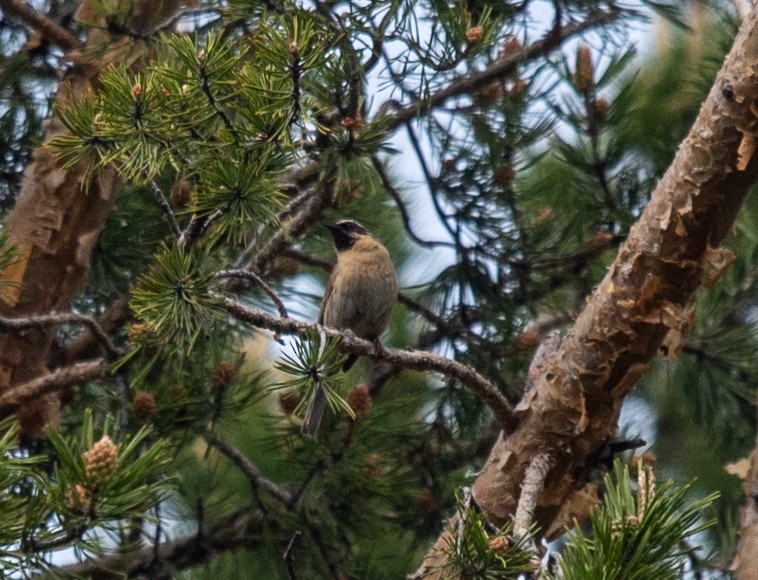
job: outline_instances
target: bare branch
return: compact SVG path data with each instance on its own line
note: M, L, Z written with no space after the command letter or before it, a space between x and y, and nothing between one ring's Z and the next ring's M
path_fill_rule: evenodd
M237 319L257 327L267 329L278 334L301 335L314 331L322 331L329 337L341 339L340 350L379 361L391 363L397 367L423 371L435 371L456 379L489 406L506 433L512 431L517 423L517 418L511 405L502 393L490 382L470 367L425 351L409 351L387 348L377 349L373 342L360 339L333 329L289 319L278 319L228 298L224 298L225 309Z
M69 342L63 343L62 341L54 345L47 363L48 368L67 366L72 363L98 356L100 342L96 333L86 327L84 331L78 334ZM126 296L119 296L113 300L109 306L97 317L96 322L106 336L112 335L123 325L130 315L128 300Z
M545 454L541 454L534 457L526 470L519 500L516 511L513 530L514 536L518 539L523 538L528 532L532 522L535 509L537 505L538 499L544 487L546 477L551 467L552 462L549 455Z
M165 215L173 236L177 240L181 239L182 235L182 231L178 224L174 213L165 195L158 185L156 184L154 180L149 180L148 187L159 207Z
M112 556L58 568L58 572L75 577L97 578L99 580L116 580L126 578L155 578L166 565L176 572L207 561L212 555L254 547L263 542L265 534L273 534L274 538L281 533L271 521L266 521L262 513L239 510L208 529L203 533L188 535L160 544L156 551L151 544L133 552L120 553ZM285 546L288 538L283 537L278 540ZM270 541L272 536L266 536L266 541Z
M216 277L220 279L229 278L239 278L254 282L257 285L269 296L276 305L280 314L284 319L289 317L287 309L283 302L272 288L261 279L258 275L251 271L243 270L225 270L217 272Z
M0 0L0 9L7 15L15 17L22 22L41 34L46 39L57 45L61 48L68 51L79 46L79 42L76 37L56 22L46 16L36 11L28 4L20 0Z
M105 377L109 372L109 363L103 358L91 361L83 362L59 369L23 384L12 387L0 394L0 417L5 417L15 412L29 403L47 394L59 391L72 385L91 381Z
M295 498L291 493L285 490L265 476L257 466L238 449L209 433L205 433L204 437L206 441L210 446L215 448L231 460L246 476L254 488L260 487L265 489L271 493L271 495L283 503L289 509L294 504Z
M89 316L75 313L56 313L54 312L49 314L25 317L12 318L0 315L0 331L7 331L31 329L42 329L65 324L80 324L86 326L102 346L108 354L119 354L120 352L111 341L110 338L95 319Z

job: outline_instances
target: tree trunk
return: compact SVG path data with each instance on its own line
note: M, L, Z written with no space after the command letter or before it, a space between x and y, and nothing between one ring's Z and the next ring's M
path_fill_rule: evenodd
M18 260L0 275L14 284L2 286L0 297L0 316L25 317L47 312L69 310L77 291L85 285L89 273L91 256L107 217L112 209L119 184L115 171L106 169L92 178L85 193L83 183L86 161L65 170L50 148L44 145L35 150L32 161L25 171L17 204L5 220L6 230L19 252ZM125 36L114 37L107 33L107 20L115 19L136 36L143 35L177 9L178 1L133 0L131 5L119 3L120 13L106 17L97 13L85 2L79 8L76 19L87 24L95 24L85 44L66 51L66 59L73 64L62 76L55 100L56 105L63 106L81 99L90 91L97 91L100 74L115 63L127 63L136 69L146 61L147 51L145 43ZM0 333L0 390L23 383L49 372L47 361L53 337L53 331L36 330ZM57 395L50 395L21 409L19 413L23 436L40 436L45 425L56 420L60 409ZM65 131L61 122L54 116L45 125L45 134L47 138Z
M624 399L658 353L672 358L678 355L684 335L688 332L695 312L689 301L700 284L710 288L734 257L718 247L730 229L745 196L758 177L758 158L755 154L758 117L758 10L754 8L743 24L692 129L602 281L556 353L549 358L538 381L517 407L521 420L514 432L500 436L472 490L475 501L493 523L502 524L515 515L526 470L538 455L547 453L553 466L547 476L533 518L544 534L556 518L560 509L583 484L585 474L596 465L615 435L620 408ZM442 534L416 574L425 578L443 578L450 572L439 568L447 559L445 552L451 538L449 530Z

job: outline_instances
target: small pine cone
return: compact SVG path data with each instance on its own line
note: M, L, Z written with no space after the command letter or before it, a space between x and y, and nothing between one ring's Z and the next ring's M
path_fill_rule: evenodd
M228 388L232 383L235 377L236 372L235 365L230 361L223 361L216 366L212 374L212 385L215 390L222 392Z
M515 339L515 345L517 349L525 351L532 351L539 345L539 330L536 328L528 328L519 334Z
M118 460L118 448L112 441L109 436L105 435L98 442L93 445L91 449L83 454L87 478L89 482L96 486L103 484L115 473Z
M417 510L424 514L429 514L434 511L437 505L436 497L430 488L423 488L415 499L414 503Z
M466 32L466 40L468 46L473 46L479 43L482 39L484 35L484 31L483 27L479 26L475 26L470 28Z
M135 98L139 97L142 93L143 92L142 85L139 83L135 83L132 87L132 94Z
M286 415L293 415L295 412L300 402L300 398L295 392L289 391L279 392L278 398L280 407Z
M504 536L495 536L489 540L488 545L491 550L496 553L502 555L509 549L510 545L508 539Z
M152 421L156 411L156 402L155 395L152 393L144 391L140 391L135 393L132 404L133 410L137 418L143 423L148 423Z
M593 106L594 118L596 122L600 122L604 121L607 115L610 105L608 101L604 98L600 97L594 100Z
M364 461L363 465L359 468L362 475L371 480L378 480L382 475L381 456L377 453L373 452L366 455Z
M147 328L146 324L139 322L135 322L128 328L127 333L129 340L136 342L149 337L150 332Z
M518 78L513 84L509 93L511 97L519 98L523 97L526 92L528 88L528 83L526 80Z
M510 184L514 180L516 176L516 172L512 165L508 164L504 164L497 167L494 172L494 178L495 182L501 185L505 186Z
M593 68L592 57L590 49L587 45L580 45L577 50L576 70L573 76L573 83L576 89L581 92L587 92L593 87Z
M501 82L495 81L482 87L472 95L472 101L474 105L484 107L492 105L498 102L504 95L504 90Z
M297 260L284 256L277 256L274 260L272 265L271 272L272 276L276 278L281 278L290 277L300 273L301 269L301 264Z
M183 209L189 204L192 198L192 187L189 181L182 179L176 182L173 187L171 193L171 201L173 206L177 209Z
M500 59L506 59L511 57L519 53L523 48L521 43L518 39L514 37L510 37L505 43L502 48L500 54Z
M542 224L548 221L554 216L554 212L552 208L548 207L543 207L545 208L540 209L535 217L536 224Z
M368 388L365 384L359 384L351 389L347 394L346 401L354 413L356 421L360 419L366 415L372 406L372 400Z
M639 457L642 461L643 465L651 467L655 465L657 458L654 453L649 451L642 453Z
M91 496L84 486L77 484L74 487L66 491L65 498L65 505L75 512L83 514L87 511Z

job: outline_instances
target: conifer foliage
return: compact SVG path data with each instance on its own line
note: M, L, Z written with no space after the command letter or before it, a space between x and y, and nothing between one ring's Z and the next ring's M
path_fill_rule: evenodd
M0 0L3 62L0 66L0 219L0 569L6 574L75 578L437 578L674 579L701 572L749 578L751 557L758 561L747 516L736 547L742 489L758 484L758 467L745 458L755 444L756 308L754 199L736 214L758 174L756 150L758 54L746 31L758 21L758 10L725 3L577 0L311 2L234 0L191 3L97 0L32 2ZM313 323L334 254L327 225L344 218L357 219L388 247L401 277L399 303L381 345ZM316 390L326 393L328 408L317 438L301 435L302 413ZM633 48L651 24L664 41L640 56ZM341 364L350 353L363 357L347 374Z

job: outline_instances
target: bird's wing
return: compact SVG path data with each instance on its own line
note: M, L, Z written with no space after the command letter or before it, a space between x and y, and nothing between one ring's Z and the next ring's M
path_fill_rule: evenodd
M325 293L321 303L317 322L321 325L325 324L324 323L324 316L325 308L329 301L333 292L335 275L337 268L336 264L330 275L326 284Z

